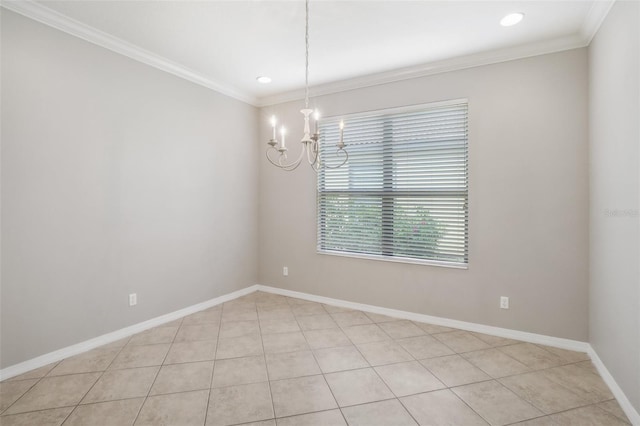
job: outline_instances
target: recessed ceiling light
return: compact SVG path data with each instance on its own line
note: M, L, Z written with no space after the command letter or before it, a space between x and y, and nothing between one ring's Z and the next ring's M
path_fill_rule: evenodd
M271 83L272 79L270 77L266 76L258 76L256 79L259 83L264 84L266 84Z
M501 25L506 27L515 25L522 21L524 17L524 13L511 13L502 18L500 22Z

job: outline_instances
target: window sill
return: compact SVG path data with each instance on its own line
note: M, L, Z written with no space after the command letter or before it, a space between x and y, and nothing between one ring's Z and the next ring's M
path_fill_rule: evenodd
M317 250L317 254L334 256L354 258L369 260L381 261L397 263L413 264L430 266L447 267L445 268L461 269L468 270L468 263L464 264L451 262L432 260L424 260L401 257L395 257L376 255L361 254L344 252L332 251Z

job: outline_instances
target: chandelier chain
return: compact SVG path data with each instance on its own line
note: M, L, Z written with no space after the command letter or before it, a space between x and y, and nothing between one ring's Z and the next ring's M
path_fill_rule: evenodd
M308 82L309 66L309 0L305 0L305 108L308 108L309 104L309 86Z

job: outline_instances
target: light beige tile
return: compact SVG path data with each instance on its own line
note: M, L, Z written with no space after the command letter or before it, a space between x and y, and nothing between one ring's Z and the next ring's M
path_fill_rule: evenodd
M331 314L335 313L354 312L354 310L353 309L336 306L331 305L323 304L324 309L329 313Z
M160 368L158 367L144 367L131 369L107 371L100 378L95 385L83 399L81 403L85 404L114 400L147 396Z
M376 342L356 345L365 358L371 365L375 366L413 360L410 354L399 345L393 341L385 341L381 342Z
M60 426L65 420L74 407L64 407L62 408L58 408L12 415L0 417L0 425L5 426Z
M429 335L400 339L396 341L399 344L415 358L418 359L424 359L454 354L453 350Z
M170 344L157 344L155 345L128 346L123 349L122 350L109 367L109 369L120 369L141 367L161 365L171 346Z
M300 316L297 320L302 330L315 330L337 328L338 326L329 314L323 314L321 315Z
M292 306L292 311L296 317L312 315L319 315L326 314L327 312L320 303L314 303L312 304L305 304Z
M288 306L274 305L268 305L267 307L258 307L258 316L260 320L269 320L273 319L294 320L295 318L292 311Z
M340 327L344 327L356 325L369 324L373 322L362 312L358 311L351 311L349 312L337 312L331 313L332 318L335 320Z
M587 353L567 350L548 346L540 345L536 345L549 352L550 352L559 357L566 363L574 363L582 361L590 361L590 357Z
M288 303L291 307L302 305L315 305L319 303L315 302L297 298L287 297L287 299L286 299Z
M575 364L575 365L584 369L585 369L593 374L599 375L599 373L597 369L593 363L589 360L588 361L584 361L576 363Z
M218 426L252 422L270 419L274 417L272 402L268 383L265 382L211 389L207 419L207 426Z
M274 419L269 419L271 420L267 420L256 422L244 423L237 426L277 426L276 424L276 420Z
M304 334L310 347L315 349L346 346L350 346L353 344L346 335L339 329L335 328L336 329L326 329L305 331Z
M341 407L377 401L394 398L393 394L372 368L364 368L366 369L353 370L327 374L325 377L329 386L339 405Z
M514 344L521 343L519 341L507 338L480 333L474 332L470 332L470 334L488 344L489 346L494 347L504 346Z
M27 379L29 380L14 381L0 382L0 413L7 409L33 386L40 380L38 379Z
M394 399L343 408L342 411L350 426L416 426L417 424L399 401Z
M260 335L248 335L224 339L219 339L217 348L216 359L225 359L261 355L263 354L263 347Z
M372 322L377 323L391 322L395 321L399 321L401 319L375 313L365 312L365 314Z
M199 362L191 363L166 365L162 366L155 381L151 390L150 395L165 394L179 392L209 389L211 385L214 361L207 361L205 362Z
M268 377L264 357L260 355L249 357L237 358L218 360L215 362L212 386L216 388L221 387L254 383L267 381Z
M181 342L172 344L164 362L164 364L169 364L206 361L212 360L215 358L216 350L216 341L209 340L207 341Z
M525 400L542 411L546 414L550 414L586 405L586 401L581 398L566 388L550 380L539 372L534 372L504 378L499 380L504 385Z
M546 377L554 382L566 387L576 394L590 403L594 403L606 401L615 398L600 376L592 373L587 370L573 364L549 369L542 372Z
M418 422L420 425L431 426L447 425L474 426L487 426L486 422L455 395L449 390L441 390L400 398L401 402Z
M411 362L401 363L375 367L375 369L378 374L395 395L399 397L441 389L447 387L416 360Z
M390 336L395 339L398 339L410 337L420 336L426 334L423 330L410 321L406 320L399 320L399 321L380 323L380 327Z
M268 372L270 380L277 380L305 376L321 374L320 369L311 351L303 351L299 352L265 354Z
M542 416L521 422L515 423L514 422L513 426L562 426L557 424L553 420L551 416Z
M471 407L474 411L480 415L492 425L503 425L518 422L540 416L544 414L539 410L520 398L508 389L496 381L489 381L466 385L460 387L452 388L453 392Z
M181 326L175 338L174 342L186 342L191 341L214 340L218 339L219 323L205 323L207 324L187 325Z
M229 310L225 308L222 314L222 322L231 321L241 321L258 320L257 311L255 308L249 309L237 309Z
M102 371L106 370L118 354L121 349L108 349L98 348L88 352L62 360L56 367L51 370L48 375L52 376Z
M489 350L484 350L465 353L462 356L470 362L494 378L498 378L521 373L530 372L529 368L523 364L507 355L497 349L487 349Z
M607 401L597 404L598 407L608 412L609 413L614 415L625 422L630 424L630 422L623 410L619 404L615 399Z
M283 333L262 335L262 339L265 353L280 353L297 351L308 350L309 346L302 332L293 332L289 333Z
M308 376L305 377L275 381L271 382L271 392L273 396L273 401L275 409L276 417L283 417L337 408L337 405L327 384L322 376Z
M214 309L206 310L193 314L184 317L181 325L193 325L211 323L219 323L221 319L221 315L222 311L218 308L219 309Z
M342 347L318 349L314 351L318 363L323 373L327 373L369 367L368 363L362 356L355 346L346 346Z
M47 375L58 363L56 362L27 372L6 380L5 382L14 381L26 380L31 379L41 378Z
M132 337L126 337L122 339L120 339L115 341L101 346L100 348L105 349L122 349L128 343L131 338Z
M505 346L498 349L532 369L539 369L548 368L565 364L562 358L536 345L529 343L518 343L520 344Z
M550 417L553 421L555 426L627 426L627 423L615 416L593 405L585 407L575 409L552 415Z
M451 332L434 334L434 337L457 353L461 353L491 348L489 345L466 331L453 331Z
M14 414L26 412L74 405L78 404L87 391L91 388L98 379L101 373L86 373L81 374L51 377L45 377L32 387L17 401L8 409L3 414Z
M414 324L416 325L428 334L434 334L452 331L457 330L452 328L433 324L427 323L415 322L414 320Z
M260 327L262 335L269 334L280 333L295 332L300 331L300 327L298 326L298 322L294 319L266 319L260 321Z
M375 342L389 340L390 338L377 324L366 324L364 325L352 326L343 328L344 332L354 344Z
M223 322L220 328L220 338L223 339L248 335L255 335L260 333L260 328L259 324L257 320L251 320L247 321L229 321Z
M277 425L280 426L347 426L342 414L338 408L333 410L330 410L312 413L277 419Z
M458 386L492 379L492 378L475 366L470 363L458 354L421 360L421 364L427 368L440 380L449 387Z
M64 426L96 426L133 425L134 422L145 399L143 398L137 398L133 399L129 399L105 402L83 405L78 406L64 423Z
M133 336L126 345L147 345L165 343L171 343L173 340L177 332L179 327L175 326L174 327L160 326L144 331Z
M205 390L188 392L165 395L150 396L146 399L135 423L136 426L148 425L151 426L177 425L184 426L202 426L205 421L209 391Z

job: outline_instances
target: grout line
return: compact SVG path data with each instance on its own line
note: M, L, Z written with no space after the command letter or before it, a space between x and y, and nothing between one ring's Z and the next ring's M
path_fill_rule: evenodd
M266 353L264 348L264 344L261 326L260 324L259 315L257 311L257 304L256 307L256 314L258 317L258 328L263 352L262 355L264 361L265 369L267 376L267 382L269 390L272 408L273 418L274 420L276 417L275 405L273 399L273 393L271 387L271 383L268 366L266 360Z
M144 400L139 409L133 422L134 425L137 421L141 412L149 397L150 393L153 388L158 377L171 350L175 341L175 339L179 331L180 325L175 333L167 351L160 365L152 383L148 390L147 394L144 398Z
M71 412L66 416L62 423L63 425L67 420L76 410L81 404L81 403L95 386L102 378L112 364L113 364L116 359L122 352L129 343L133 336L129 336L129 337L125 343L118 351L114 358L111 361L107 367L103 370L98 378L82 397L78 402ZM53 369L47 373L48 375ZM60 363L64 361L65 360L61 360Z
M346 424L348 424L346 418L343 413L335 395L329 384L317 358L307 339L307 337L302 331L300 324L296 315L294 313L294 318L300 329L300 333L301 333L311 353L323 379L325 384L329 390L335 403L337 408L342 416ZM319 304L323 311L328 313L322 304Z
M211 374L211 379L209 385L207 401L205 412L204 425L206 425L209 409L211 395L211 391L213 387L213 382L215 374L215 371L217 363L217 354L219 346L222 324L222 316L224 312L224 307L227 302L226 302L221 305L220 321L218 321L218 329L216 339L216 348L214 354L213 366Z

